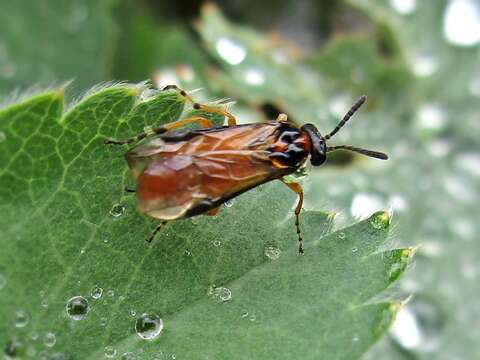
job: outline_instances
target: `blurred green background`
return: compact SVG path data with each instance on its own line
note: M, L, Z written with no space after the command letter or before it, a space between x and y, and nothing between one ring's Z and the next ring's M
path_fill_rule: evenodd
M311 171L305 183L307 189L306 206L337 212L337 226L365 217L380 208L390 209L394 215L394 245L420 245L414 266L392 292L412 295L410 302L402 309L389 335L366 354L365 359L480 359L480 284L480 256L478 203L480 199L480 51L480 4L474 0L418 0L274 1L230 0L208 5L194 0L160 1L80 0L74 1L44 0L30 1L0 0L0 96L4 104L24 93L73 80L67 91L73 99L96 83L111 80L137 82L149 79L156 87L175 83L188 90L203 88L195 96L202 101L227 97L237 101L232 111L241 122L261 121L283 112L299 123L313 122L324 132L329 131L358 96L364 93L370 97L354 121L341 131L334 141L386 151L392 158L384 164L342 152L330 158L326 166Z

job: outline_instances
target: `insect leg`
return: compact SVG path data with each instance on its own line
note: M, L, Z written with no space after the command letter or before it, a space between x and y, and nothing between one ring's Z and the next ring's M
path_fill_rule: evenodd
M297 235L299 243L298 253L302 254L304 253L303 246L303 240L301 236L300 225L300 213L302 208L304 195L302 187L297 183L289 183L282 181L282 182L298 195L298 201L295 210L295 223Z
M206 215L210 216L214 216L217 215L220 210L220 207L216 207L216 208L211 209L206 212Z
M160 230L167 222L168 221L161 221L155 228L152 232L150 236L149 237L146 241L150 244L156 235Z
M180 120L155 128L151 128L133 137L126 139L122 140L108 139L103 142L106 144L110 144L121 145L136 142L142 140L148 136L165 133L166 132L190 123L197 123L204 128L208 128L213 126L209 119L199 116L192 117Z
M203 111L207 113L223 115L223 116L227 117L229 126L236 126L236 118L232 114L227 111L223 109L207 105L202 104L195 102L191 96L186 93L187 92L174 85L167 85L161 90L175 90L182 96L191 104L194 109Z

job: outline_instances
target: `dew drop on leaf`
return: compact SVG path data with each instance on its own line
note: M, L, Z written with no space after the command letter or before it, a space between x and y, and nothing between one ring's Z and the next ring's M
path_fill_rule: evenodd
M281 250L277 248L272 246L267 246L264 252L264 253L268 258L272 260L276 260L280 257L281 253Z
M125 213L125 206L121 204L114 204L109 212L112 217L117 218L121 216Z
M371 216L370 220L369 220L371 225L376 229L385 229L389 226L390 222L390 217L388 213L383 211L380 211Z
M129 312L130 316L135 317L136 315L136 311L134 309L130 309Z
M15 327L20 328L22 328L28 325L30 318L29 314L26 311L22 310L17 310L15 313L15 322L14 320Z
M230 289L225 287L215 287L211 286L208 290L207 294L217 301L219 302L223 302L231 300L232 296L232 293Z
M111 346L106 346L104 349L104 351L105 357L109 358L113 358L116 354L116 349Z
M113 289L109 289L107 292L107 295L110 297L114 297L115 293Z
M84 297L80 296L76 296L69 299L66 305L66 311L69 317L74 320L78 321L84 319L87 314L89 310L89 306L88 302Z
M234 202L234 199L231 199L229 200L224 203L225 207L229 208L233 206Z
M352 247L351 251L352 253L356 253L358 250L358 248L356 247Z
M93 299L99 299L101 298L103 293L103 289L102 288L98 286L94 286L91 290L90 295Z
M135 330L138 336L143 339L147 340L151 340L155 338L160 334L163 329L163 321L158 315L152 314L146 314L146 313L136 320L135 326Z
M43 337L43 343L45 346L50 348L54 346L56 342L56 338L55 334L51 332L47 332Z
M47 298L43 298L40 303L40 304L43 309L47 309L49 305L48 300Z
M130 352L126 352L122 354L121 359L122 360L138 360L138 358L134 353Z
M338 234L338 238L340 239L344 239L346 238L346 234L343 232L339 232Z
M221 245L221 241L217 240L215 240L211 243L216 247L219 247Z

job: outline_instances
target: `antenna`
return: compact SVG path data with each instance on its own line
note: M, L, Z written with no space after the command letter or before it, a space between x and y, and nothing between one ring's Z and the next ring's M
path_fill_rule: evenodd
M336 150L343 149L355 152L374 158L383 160L387 160L388 156L384 153L366 149L354 147L352 146L343 145L341 146L335 146L327 147L327 152L335 151Z
M348 121L354 114L365 102L367 98L366 95L362 95L352 106L349 111L345 114L343 118L333 130L328 134L324 137L326 141L327 140L329 139L339 131Z

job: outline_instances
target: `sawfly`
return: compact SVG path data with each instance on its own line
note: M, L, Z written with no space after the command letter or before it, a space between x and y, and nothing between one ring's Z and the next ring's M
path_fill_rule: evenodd
M325 162L328 153L341 149L355 152L378 159L387 160L387 155L383 153L347 145L330 146L326 143L339 131L366 100L366 96L361 96L332 131L323 137L314 124L306 124L300 127L289 121L287 115L281 114L274 120L259 123L243 124L237 125L235 117L225 109L197 103L183 90L174 85L169 85L162 90L174 90L196 109L206 113L224 116L228 121L228 125L215 128L205 116L195 116L182 119L141 133L134 137L123 140L106 139L105 144L130 144L145 139L141 144L130 149L126 154L126 161L137 184L136 191L140 212L161 221L152 233L148 241L152 240L163 224L169 221L203 214L215 215L222 204L259 185L274 180L280 180L298 195L298 200L295 210L295 223L297 236L299 243L298 253L303 253L302 239L300 228L300 216L304 196L301 184L283 181L284 177L297 171L309 158L312 166L320 166ZM191 123L196 123L202 128L193 130L178 128Z

